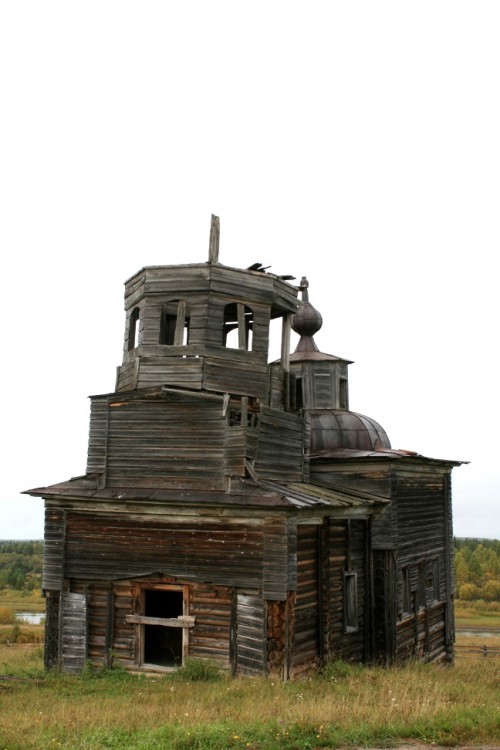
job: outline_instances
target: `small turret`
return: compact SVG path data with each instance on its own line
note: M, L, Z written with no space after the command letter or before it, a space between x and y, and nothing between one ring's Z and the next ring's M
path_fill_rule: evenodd
M301 281L302 303L292 319L291 327L300 337L299 341L294 353L290 355L290 371L295 377L295 407L307 409L348 409L348 366L352 362L342 358L320 352L313 337L321 329L323 322L322 316L309 301L309 283L304 276Z

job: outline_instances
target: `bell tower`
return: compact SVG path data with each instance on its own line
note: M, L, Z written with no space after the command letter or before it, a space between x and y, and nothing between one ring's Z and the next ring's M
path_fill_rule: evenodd
M128 391L157 386L168 386L264 398L268 390L268 354L270 321L276 318L282 318L282 362L285 372L288 368L288 346L291 317L297 310L297 289L286 281L292 277L280 277L270 273L258 262L245 269L232 268L219 263L219 219L213 215L211 225L208 262L182 265L152 266L143 268L125 283L125 308L126 316L122 365L117 370L116 392Z

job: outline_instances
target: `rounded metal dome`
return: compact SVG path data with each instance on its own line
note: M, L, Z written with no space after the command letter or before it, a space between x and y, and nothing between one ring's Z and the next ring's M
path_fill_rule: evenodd
M319 410L310 412L311 426L311 455L325 454L338 449L348 449L373 451L391 449L390 441L385 431L379 423L369 417L354 412L342 410Z

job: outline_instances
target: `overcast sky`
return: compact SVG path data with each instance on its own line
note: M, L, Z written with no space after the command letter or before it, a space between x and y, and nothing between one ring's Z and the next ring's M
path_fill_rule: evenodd
M350 359L350 406L382 423L394 447L414 450L431 457L471 461L453 472L455 534L500 538L499 486L500 418L498 387L500 148L500 4L497 0L293 1L183 0L151 2L4 0L0 3L0 231L3 321L1 382L2 482L0 497L0 538L42 538L42 502L19 492L61 481L85 473L90 395L113 391L124 336L123 282L143 266L207 261L211 212L221 218L220 262L242 268L259 261L276 273L310 278L310 300L323 314L324 326L315 339L321 350Z

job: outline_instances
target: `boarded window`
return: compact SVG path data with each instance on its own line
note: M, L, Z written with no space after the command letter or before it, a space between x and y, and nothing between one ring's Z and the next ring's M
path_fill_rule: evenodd
M352 571L344 571L344 632L352 632L357 630L359 625L358 620L358 609L357 602L358 598L357 573Z
M247 306L240 303L230 303L225 306L224 311L223 331L222 340L223 346L230 348L239 349L252 350L253 322L253 311Z

